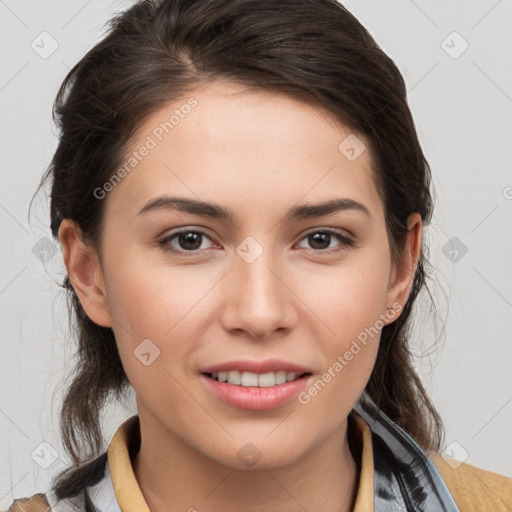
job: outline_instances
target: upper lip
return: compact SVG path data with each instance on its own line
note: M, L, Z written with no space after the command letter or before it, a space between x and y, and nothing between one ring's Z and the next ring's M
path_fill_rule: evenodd
M283 370L287 372L293 372L300 375L304 373L311 373L309 369L301 365L277 359L269 359L261 361L239 360L225 362L202 369L202 373L215 373L233 371L244 371L261 374L276 371Z

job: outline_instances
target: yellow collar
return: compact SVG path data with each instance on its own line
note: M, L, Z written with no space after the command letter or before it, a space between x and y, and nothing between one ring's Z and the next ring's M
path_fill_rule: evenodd
M140 489L133 470L130 454L134 455L140 447L140 424L138 415L134 415L122 423L114 435L107 451L110 473L115 495L122 512L151 512ZM355 504L353 512L374 512L373 497L374 493L373 482L373 455L371 433L370 428L360 416L354 416L349 425L358 449L361 455L359 481Z

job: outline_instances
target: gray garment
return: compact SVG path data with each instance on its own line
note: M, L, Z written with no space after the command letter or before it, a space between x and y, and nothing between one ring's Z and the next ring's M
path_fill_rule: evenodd
M368 424L372 433L372 441L374 461L374 502L375 512L460 512L460 511L435 465L411 437L402 429L388 418L376 405L365 391L358 401L354 409Z

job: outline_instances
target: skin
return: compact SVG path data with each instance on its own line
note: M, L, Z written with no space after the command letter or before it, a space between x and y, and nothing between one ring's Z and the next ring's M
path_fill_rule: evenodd
M357 464L347 440L347 416L365 387L374 366L380 335L374 337L306 406L294 399L275 410L246 411L222 403L201 384L198 373L207 366L235 359L261 360L273 357L305 365L319 378L367 327L373 326L389 307L407 302L421 245L421 218L412 213L402 259L393 264L386 232L383 205L375 187L369 140L357 133L368 149L352 162L337 147L352 131L321 109L280 94L258 91L220 80L198 88L184 98L160 109L147 119L132 146L138 148L152 131L192 95L199 103L105 198L106 218L101 261L93 247L82 243L79 230L70 219L64 219L59 232L67 272L87 315L97 324L113 328L124 369L135 391L141 426L141 449L131 463L143 494L152 512L176 510L223 511L351 511L357 490ZM213 202L232 209L236 218L231 222L170 210L136 214L148 200L163 194ZM351 198L366 205L372 218L355 209L315 218L284 222L284 213L292 206L342 197ZM203 229L210 238L199 238L195 252L177 238L166 243L178 252L166 252L157 242L179 228ZM161 354L147 367L133 353L143 339L151 339ZM264 252L250 264L235 251L247 236L253 237ZM333 236L320 244L307 235L329 227L357 241L351 248ZM262 457L249 469L236 454L249 441L257 447ZM325 249L342 249L326 255Z

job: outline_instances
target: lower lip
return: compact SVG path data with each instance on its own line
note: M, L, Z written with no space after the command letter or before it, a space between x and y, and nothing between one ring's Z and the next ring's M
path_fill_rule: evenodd
M300 378L293 381L271 387L246 387L238 385L233 385L226 382L220 382L209 377L201 373L201 379L212 393L220 399L230 405L241 409L252 410L261 410L274 409L283 405L292 399L304 389L312 375L308 374Z

